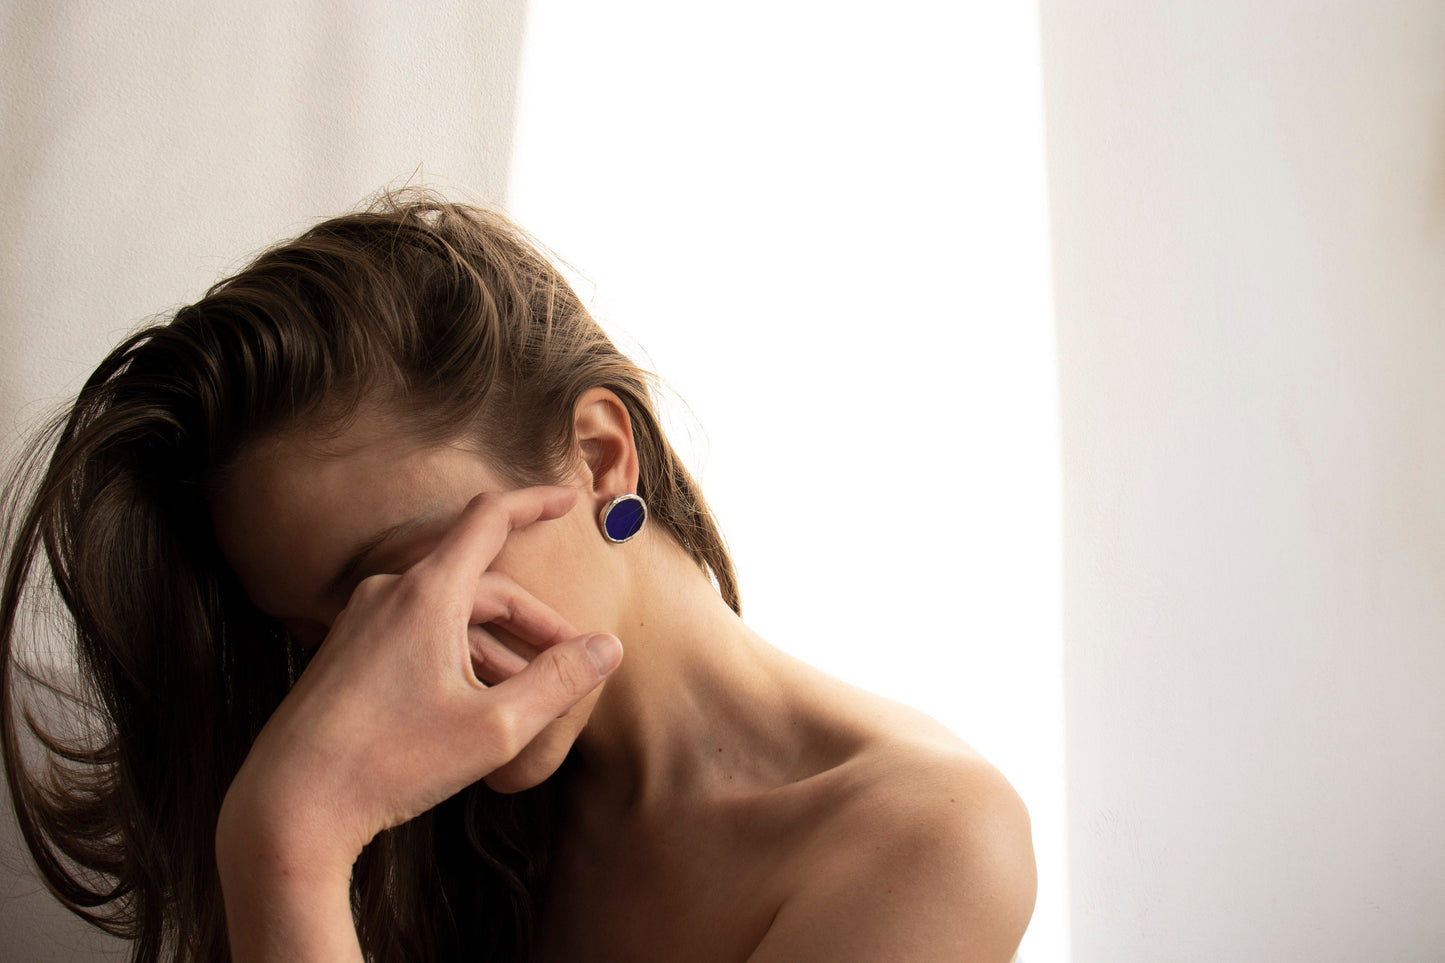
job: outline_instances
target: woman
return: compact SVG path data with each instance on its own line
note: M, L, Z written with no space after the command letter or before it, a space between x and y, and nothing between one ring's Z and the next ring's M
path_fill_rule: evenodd
M1032 913L1035 881L1027 813L1005 779L964 744L927 717L843 684L772 649L741 622L733 565L700 492L661 432L645 375L608 341L549 260L500 215L412 192L326 223L267 253L165 323L133 335L103 362L30 463L40 483L9 512L0 689L6 771L21 829L46 881L73 912L134 941L136 959L876 960L1009 960ZM44 766L27 768L17 720L26 674L14 650L36 578L51 580L66 608L80 673L72 704L84 727L69 739L43 721Z

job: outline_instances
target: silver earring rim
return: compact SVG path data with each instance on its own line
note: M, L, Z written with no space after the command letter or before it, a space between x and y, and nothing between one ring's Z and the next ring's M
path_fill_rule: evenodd
M637 535L646 525L649 515L649 511L646 501L639 495L635 493L624 493L611 500L602 509L599 516L599 522L602 533L607 541L616 544L624 543ZM608 514L616 506L625 501L635 501L642 506L642 518L636 530L623 538L614 538L608 530L607 523Z

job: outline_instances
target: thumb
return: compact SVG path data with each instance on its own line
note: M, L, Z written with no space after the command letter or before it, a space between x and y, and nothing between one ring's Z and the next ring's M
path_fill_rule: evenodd
M490 688L489 692L509 722L517 751L528 744L547 726L596 688L620 663L623 653L621 642L611 634L599 633L579 637L544 650L516 675Z

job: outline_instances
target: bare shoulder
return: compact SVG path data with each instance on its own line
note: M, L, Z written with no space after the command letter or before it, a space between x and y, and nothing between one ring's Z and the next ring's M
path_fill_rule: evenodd
M1001 773L964 743L929 732L925 739L881 737L834 775L842 785L789 895L752 959L756 963L811 960L1006 961L1012 959L1034 908L1036 880L1029 816L1023 802Z

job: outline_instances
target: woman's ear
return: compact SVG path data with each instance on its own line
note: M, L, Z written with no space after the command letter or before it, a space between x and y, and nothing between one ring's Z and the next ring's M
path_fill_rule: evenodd
M588 390L578 400L574 408L574 433L581 457L590 475L590 493L610 500L619 495L636 492L640 469L627 408L612 391L601 387Z

